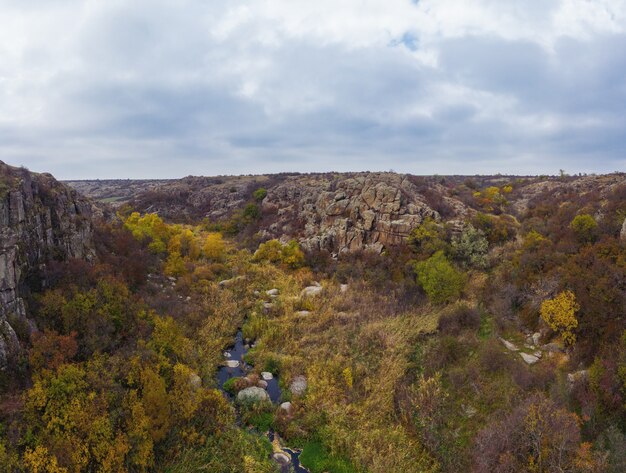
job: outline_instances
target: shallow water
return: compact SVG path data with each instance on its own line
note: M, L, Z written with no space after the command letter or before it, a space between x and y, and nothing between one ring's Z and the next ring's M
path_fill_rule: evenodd
M243 357L248 351L244 342L242 332L240 329L236 335L234 344L224 351L230 355L230 357L224 357L225 360L236 360L240 363L238 367L232 367L223 366L219 368L217 376L219 389L232 400L235 397L223 390L224 383L230 379L236 377L245 377L251 369L251 366L245 364ZM299 458L301 451L291 449L286 447L282 449L291 457L291 465L282 467L282 471L286 473L293 471L296 473L311 473L307 469L300 465ZM278 404L281 398L282 392L280 388L278 376L274 376L271 380L267 381L268 385L266 389L273 404ZM270 430L267 435L271 442L274 438L274 432ZM293 466L293 470L289 469Z
M291 465L286 465L288 466L282 468L282 471L286 472L290 472L290 466L292 466L295 473L309 473L311 472L300 464L299 457L301 453L301 450L293 450L285 446L282 451L286 452L290 456L291 460ZM270 442L273 442L275 433L271 430L270 430L267 435Z
M225 366L220 367L217 375L219 388L223 390L224 383L228 380L235 377L242 377L246 375L250 367L246 365L243 359L248 350L244 345L242 332L240 329L236 335L234 345L224 351L230 354L230 357L224 357L225 360L237 360L241 364L237 367L232 368ZM232 395L224 391L228 396L232 398Z

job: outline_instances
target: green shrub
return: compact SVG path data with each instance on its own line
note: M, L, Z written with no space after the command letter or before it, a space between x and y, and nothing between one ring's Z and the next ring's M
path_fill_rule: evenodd
M223 385L223 390L231 394L236 394L236 386L237 382L240 378L235 377L227 380Z
M331 455L319 442L309 442L304 447L300 456L300 463L312 472L310 473L322 473L326 472L341 473L356 473L357 470L345 459Z
M265 188L261 187L262 188L259 188L253 192L253 197L256 201L260 202L261 201L265 198L267 194L267 190Z
M441 304L454 301L458 299L465 285L466 280L466 276L455 268L447 259L442 251L438 251L428 259L424 261L416 262L415 267L418 281L433 304Z
M259 412L255 413L248 418L248 423L258 429L259 431L264 432L268 431L269 429L273 427L274 419L273 414L269 412Z
M597 236L597 229L598 225L594 218L590 215L586 214L581 214L574 217L570 224L570 227L574 232L579 240L582 242L591 242L595 240Z

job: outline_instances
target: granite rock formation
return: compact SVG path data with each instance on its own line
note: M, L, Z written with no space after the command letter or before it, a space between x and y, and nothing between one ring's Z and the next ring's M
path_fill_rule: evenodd
M19 347L18 339L10 323L12 319L28 317L22 294L31 285L46 285L42 278L42 271L49 261L71 258L93 259L92 224L93 208L88 200L78 195L76 191L58 182L50 174L38 174L6 165L0 161L0 369L5 369Z

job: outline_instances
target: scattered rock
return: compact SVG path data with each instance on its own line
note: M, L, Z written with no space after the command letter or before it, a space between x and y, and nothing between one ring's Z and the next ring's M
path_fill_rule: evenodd
M225 358L231 358L232 356L230 352L226 351L223 354Z
M269 394L263 389L259 387L253 386L254 387L249 387L242 390L237 394L237 401L241 403L252 403L268 401L270 400Z
M272 373L268 372L263 372L262 371L261 376L264 379L262 380L268 381L273 379L273 377Z
M581 370L579 371L573 372L568 374L567 377L568 382L570 385L570 389L575 384L578 382L583 382L587 381L589 373L588 370Z
M226 287L230 286L236 282L244 278L242 277L244 276L237 276L230 279L223 280L218 283L219 286L222 287Z
M293 394L298 395L303 395L307 388L307 381L305 377L301 375L294 377L290 385L290 390Z
M227 367L232 368L236 368L240 366L240 362L236 360L227 360L225 363Z
M533 365L539 361L538 357L534 355L521 352L520 355L525 362L529 365Z
M273 303L265 302L263 304L263 308L266 312L271 310L274 306L274 304Z
M282 466L286 466L290 464L291 462L289 455L281 451L282 452L276 452L272 454L272 456L273 460L280 464Z
M516 345L511 342L500 337L500 340L508 350L513 351L519 351L519 349Z
M348 290L348 284L341 284L340 287L340 292L342 293L346 293Z
M538 346L540 342L541 337L541 333L539 332L534 332L531 338L532 338L533 345Z
M549 343L542 346L542 350L555 353L558 352L564 352L564 351L563 347L562 347L556 343Z
M462 405L462 410L465 416L469 418L473 417L478 411L477 409L471 406L468 406Z
M620 239L622 242L626 242L626 219L625 217L620 233Z
M192 373L189 377L189 383L192 388L197 389L201 387L202 383L201 377L196 374L197 373Z
M305 317L311 314L311 312L306 310L300 310L302 311L297 311L293 314L300 317Z
M324 289L320 286L308 286L301 291L301 296L303 297L312 296L316 296L320 294L323 290Z
M266 293L268 296L275 297L279 294L279 290L275 288L269 290L267 290Z

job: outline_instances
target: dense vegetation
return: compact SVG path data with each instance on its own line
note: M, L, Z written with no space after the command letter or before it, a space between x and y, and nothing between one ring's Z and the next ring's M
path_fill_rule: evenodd
M264 241L253 253L235 240L262 216L256 202L264 197L262 188L227 222L184 225L167 224L156 214L124 213L117 223L100 223L97 232L97 264L71 260L47 268L48 288L28 302L37 330L24 325L18 334L28 348L14 374L3 380L0 434L0 470L56 473L142 471L273 472L279 468L269 457L278 448L263 433L272 427L289 446L303 448L301 460L312 472L483 472L626 472L626 245L618 236L626 211L626 187L617 188L606 198L576 192L537 196L523 215L515 215L507 200L516 193L516 183L481 188L470 182L453 184L476 210L461 227L426 219L403 244L379 254L354 252L334 258L324 253L304 253L295 242ZM216 372L239 327L254 345L245 357L257 376L264 370L279 376L284 399L293 405L288 412L268 402L234 405L217 389ZM291 393L290 384L304 376L307 391ZM234 394L247 386L242 378L224 386ZM304 291L318 282L322 290Z

